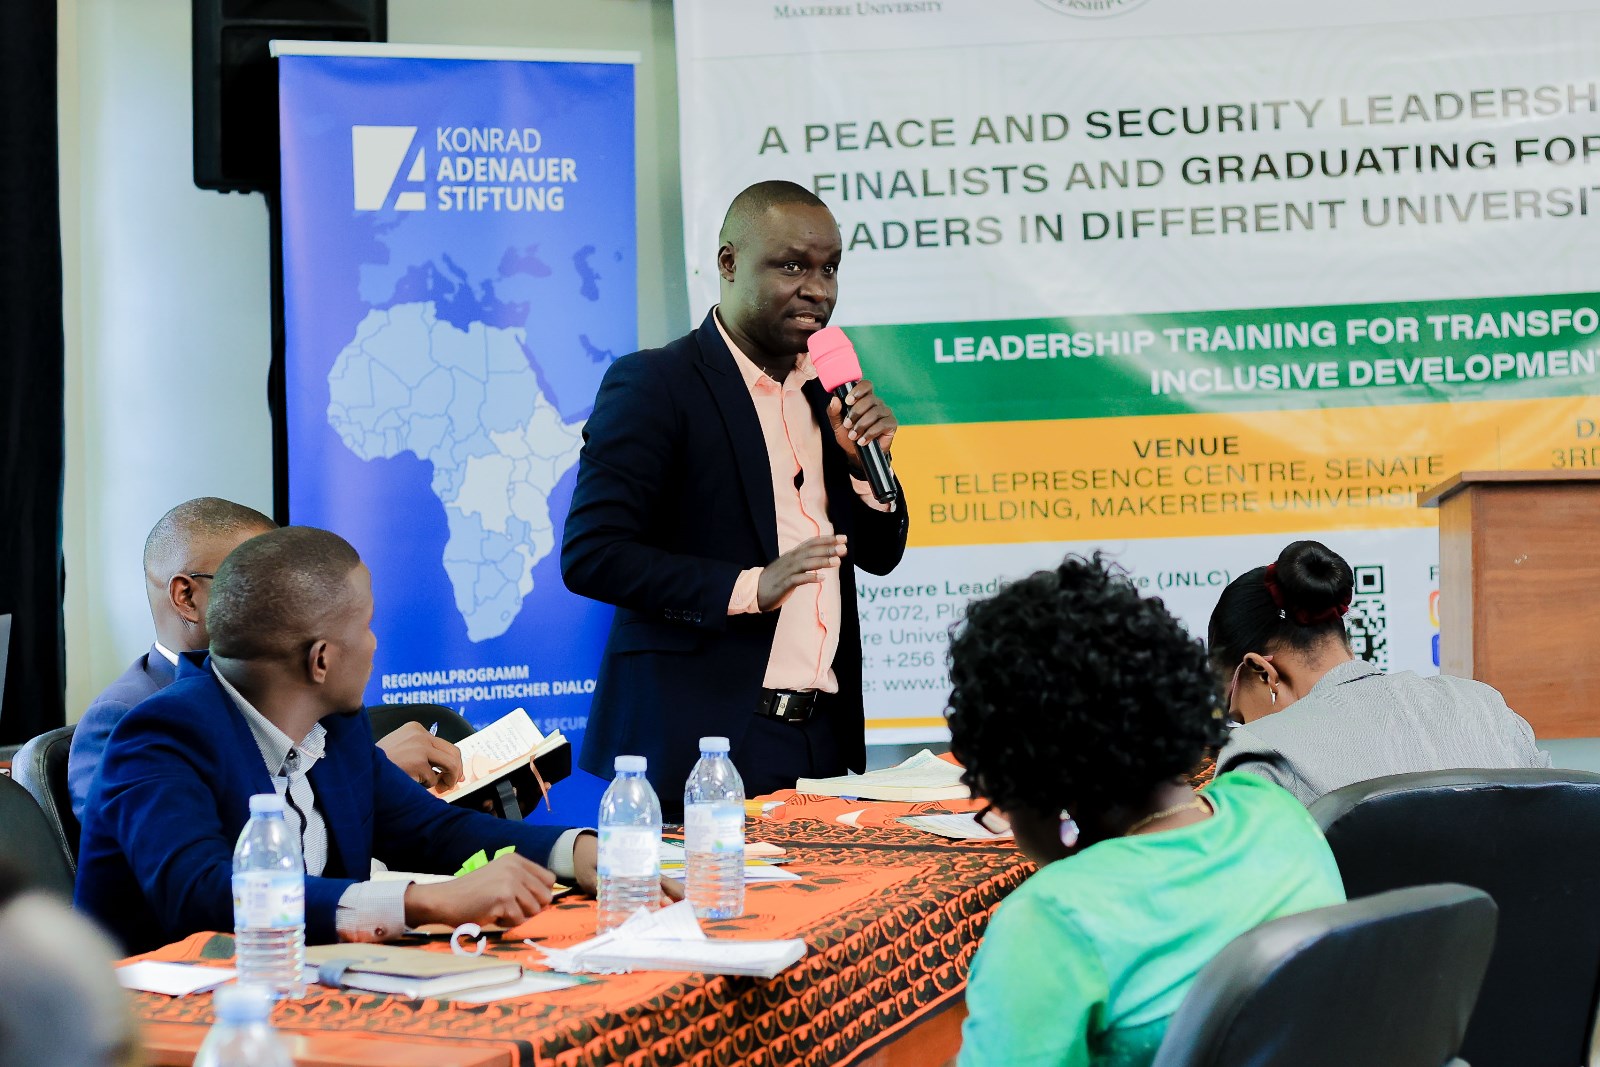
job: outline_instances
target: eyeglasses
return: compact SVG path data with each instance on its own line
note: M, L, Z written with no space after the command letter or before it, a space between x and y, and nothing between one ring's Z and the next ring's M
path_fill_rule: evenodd
M185 575L192 579L215 579L215 573L204 572L189 572Z
M1005 834L1011 831L1010 824L998 810L991 804L987 804L975 814L974 818L980 827L992 834Z

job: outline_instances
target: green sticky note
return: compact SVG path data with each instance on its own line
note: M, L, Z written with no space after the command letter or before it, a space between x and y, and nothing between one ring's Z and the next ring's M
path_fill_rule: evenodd
M456 873L457 877L468 874L487 865L490 861L484 850L479 850L467 859ZM498 858L509 853L514 853L516 846L508 845L498 850L493 858Z

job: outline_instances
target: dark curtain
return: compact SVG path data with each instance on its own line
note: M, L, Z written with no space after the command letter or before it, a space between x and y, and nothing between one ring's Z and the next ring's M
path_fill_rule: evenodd
M0 744L18 742L64 723L65 660L62 597L61 515L64 459L64 377L63 306L59 212L56 59L56 4L39 0L0 0L0 615L12 615L10 643L0 715Z

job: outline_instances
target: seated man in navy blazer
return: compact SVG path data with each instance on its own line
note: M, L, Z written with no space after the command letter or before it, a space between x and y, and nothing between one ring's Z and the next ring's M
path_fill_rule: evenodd
M362 703L376 648L370 574L353 548L335 533L290 526L259 535L236 548L216 571L207 613L212 652L202 671L180 678L132 710L112 731L86 810L74 903L109 928L130 952L141 952L199 931L232 929L231 857L253 794L276 792L287 800L289 825L301 838L306 866L306 924L309 943L394 938L407 926L433 922L517 924L549 904L555 873L591 890L595 883L595 839L591 833L507 821L445 804L412 779L373 744ZM446 884L369 881L374 858L397 870L451 873L478 850L493 852L510 844L517 850Z
M857 448L874 441L887 453L899 423L868 380L853 385L849 411L823 388L808 357L808 339L828 324L837 296L842 243L836 220L820 199L795 183L769 180L742 191L727 210L717 259L722 298L697 330L664 346L623 356L608 368L586 426L577 480L564 530L562 571L569 590L618 607L599 669L581 756L582 768L609 778L615 754L643 754L666 813L676 814L701 735L727 736L749 796L864 767L865 750L861 646L854 571L887 574L902 558L908 531L905 499L888 506L875 501Z
M209 642L204 618L209 584L223 559L239 544L277 526L266 514L215 496L188 500L168 511L153 527L144 545L143 566L147 596L156 634L155 644L92 702L73 733L68 768L68 780L74 816L81 820L93 777L112 729L131 708L173 682L180 673L180 657L189 654L198 665ZM448 788L462 773L459 752L449 743L431 735L418 723L409 723L378 741L387 754L413 777L427 785Z

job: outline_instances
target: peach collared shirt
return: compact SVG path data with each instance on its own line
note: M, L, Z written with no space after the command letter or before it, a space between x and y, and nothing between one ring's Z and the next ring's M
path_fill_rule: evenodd
M765 440L772 476L779 554L785 553L806 539L835 533L828 515L823 470L823 437L802 387L817 374L804 353L783 383L775 382L741 351L724 328L719 310L713 318L750 392ZM773 689L839 691L832 665L841 629L841 589L837 567L821 571L822 582L798 587L781 606L763 685ZM729 615L758 612L757 588L763 567L742 571L730 596ZM870 495L868 483L852 478L853 487L874 509L887 510Z

